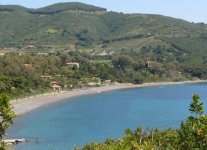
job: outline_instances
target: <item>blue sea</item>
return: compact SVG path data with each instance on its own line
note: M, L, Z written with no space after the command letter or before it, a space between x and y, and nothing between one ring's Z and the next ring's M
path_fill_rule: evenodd
M50 105L48 107L36 110L30 113L16 119L12 127L7 132L7 138L24 138L33 140L34 139L39 138L39 142L32 142L20 144L13 146L17 150L72 150L76 146L82 146L90 142L102 142L107 138L118 138L122 137L126 128L135 129L138 127L149 128L157 128L161 129L174 128L179 128L181 121L185 120L191 113L188 111L189 105L192 99L192 94L199 94L203 102L207 105L207 84L200 83L198 84L189 84L165 86L148 87L133 89L128 89L77 97Z

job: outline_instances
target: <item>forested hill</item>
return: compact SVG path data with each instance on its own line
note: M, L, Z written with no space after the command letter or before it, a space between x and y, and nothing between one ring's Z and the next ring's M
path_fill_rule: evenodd
M35 94L47 90L51 90L51 82L56 81L64 89L89 86L91 82L96 82L101 84L105 84L105 80L109 80L113 82L129 82L138 84L144 82L174 81L178 81L200 79L207 79L207 25L203 23L192 23L179 19L157 15L135 14L126 14L114 12L108 12L106 9L86 4L73 2L74 3L61 3L37 9L31 9L19 6L10 5L8 6L0 6L0 92L10 93L12 97L24 96L30 94ZM75 62L80 64L80 68L68 67L68 62ZM50 79L46 80L42 77L48 77L49 75Z
M139 51L144 48L149 47L165 46L167 48L172 48L176 51L181 51L187 54L194 53L203 53L207 51L207 25L202 23L195 24L179 19L157 15L135 14L127 14L112 12L108 12L106 9L81 3L71 2L73 3L61 3L37 9L31 9L19 6L5 5L0 6L0 18L1 22L0 29L0 48L13 48L24 49L27 45L32 43L36 48L42 49L46 46L50 45L53 49L62 47L66 48L72 45L83 48L89 48L95 50L91 52L101 53L103 51L116 53L125 50L132 50Z

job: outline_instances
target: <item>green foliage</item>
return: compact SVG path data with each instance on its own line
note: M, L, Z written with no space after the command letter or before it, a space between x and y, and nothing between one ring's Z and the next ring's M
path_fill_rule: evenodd
M31 90L41 87L48 87L44 81L39 80L39 74L50 74L54 75L59 73L76 79L73 84L77 83L83 74L88 74L88 76L97 76L103 79L109 79L115 81L136 83L161 81L175 81L188 80L194 78L206 79L207 66L206 45L205 31L206 25L193 24L184 21L162 16L134 14L128 15L120 13L108 12L101 14L94 14L77 13L66 11L66 8L80 8L85 7L88 9L93 9L87 5L76 3L63 4L50 6L37 10L45 12L63 10L52 15L42 14L34 15L25 11L28 9L8 6L8 7L14 10L9 13L0 13L2 19L2 23L0 29L0 47L5 47L20 48L27 51L45 51L55 49L58 51L61 49L68 49L68 43L79 48L83 47L82 51L86 52L86 47L89 47L94 51L98 54L104 51L114 53L113 59L109 56L113 66L104 64L100 65L95 64L91 65L87 62L82 68L87 73L79 73L75 74L70 70L65 69L65 58L68 61L76 61L76 56L72 54L72 57L61 55L61 62L50 65L49 61L39 57L35 60L38 66L29 68L23 72L29 75L21 77L21 83L17 83L17 88L26 87L32 87ZM5 83L13 83L13 79L23 71L19 64L17 65L11 61L6 63L7 69L3 70L7 77L10 76L9 80L0 80L0 91L8 91L14 85ZM146 61L151 61L155 64L161 63L161 67L157 67L153 65L149 68L145 66ZM24 49L30 43L37 47L35 49ZM34 79L34 83L28 82L23 82L28 80L27 77ZM123 61L119 58L123 55L129 57ZM87 59L96 61L95 55L93 58L87 56ZM13 90L11 95L16 95L17 91ZM24 88L22 95L29 90ZM13 13L18 16L14 18ZM62 68L63 70L59 69L56 65ZM19 62L16 56L15 61ZM47 32L52 30L56 32ZM48 49L46 45L50 45ZM1 8L7 8L6 6ZM8 65L10 63L13 65Z
M196 117L192 116L189 117L187 121L182 123L181 126L180 130L178 132L181 140L180 143L182 149L199 149L204 150L206 149L207 141L206 137L207 135L207 116L202 114L204 113L203 107L203 104L200 100L198 95L193 95L193 100L191 104L190 103L190 108L189 110L196 115Z
M156 15L132 14L127 14L112 12L106 12L106 9L80 3L61 3L38 9L30 9L18 6L0 6L0 16L1 20L0 33L0 47L5 52L17 50L31 53L19 55L16 53L8 53L0 58L0 93L4 92L8 94L13 98L50 91L50 82L55 80L63 87L71 88L84 86L95 78L101 81L108 80L119 82L129 82L137 84L144 82L175 81L188 80L196 78L203 79L207 79L207 56L206 49L207 45L206 30L207 26L204 24L196 24L173 18ZM195 144L194 140L201 139L205 142L200 135L206 134L205 122L205 116L203 116L203 104L199 102L199 97L194 95L190 110L198 116L196 117L191 117L181 125L181 129L177 131L172 130L162 131L153 131L143 132L149 136L143 137L140 143L140 134L144 131L128 132L125 138L118 140L107 140L105 144L100 143L90 144L85 149L113 149L120 149L116 146L120 144L122 149L180 149L191 149L199 144L202 150L202 142ZM80 69L74 67L70 68L65 64L68 62L76 62L80 63ZM47 56L35 56L38 51L53 52ZM72 45L76 51L67 53L61 53L65 50ZM41 79L41 75L49 75L53 78L49 80ZM178 145L181 136L187 143ZM26 47L31 44L35 47L31 49ZM104 51L108 56L99 55ZM132 135L134 143L129 142ZM79 47L83 53L78 52ZM53 49L59 52L54 53ZM89 55L92 51L94 55ZM195 127L190 126L194 123Z
M9 103L10 99L10 97L8 95L4 94L1 93L0 96L0 139L2 139L2 138L5 133L5 131L9 126L12 122L12 121L15 117L15 115L12 111L12 108Z
M132 59L128 56L124 55L122 56L114 57L112 61L113 65L116 67L118 67L123 68L131 65L132 63Z
M5 134L6 129L8 128L11 123L12 125L12 120L16 117L12 110L12 108L9 102L10 101L10 97L8 95L0 93L0 150L5 150L7 149L5 143L1 142L2 138Z
M12 110L12 108L9 102L10 101L10 97L6 94L4 94L0 93L0 150L5 150L7 149L7 145L3 142L1 141L3 136L5 135L6 128L7 129L10 125L11 123L12 125L12 120L16 117Z
M201 102L200 101L199 95L193 95L193 101L190 106L190 109L189 110L193 113L195 113L201 115L204 113L203 107L203 103Z
M2 142L0 142L0 150L10 150L6 148L6 144Z
M82 148L75 147L75 150L141 150L139 149L148 150L153 150L151 149L160 150L193 150L197 149L202 150L207 150L207 116L203 114L203 103L200 102L198 95L193 95L193 100L190 106L189 110L193 113L197 115L196 117L190 116L186 121L181 123L181 127L178 130L170 129L162 131L157 129L147 130L141 128L137 128L134 132L129 129L126 130L124 136L120 139L116 140L112 139L108 139L103 143L91 143L86 145Z
M98 78L103 84L105 80L110 80L115 82L140 84L144 82L173 81L188 80L194 77L205 78L206 74L202 73L202 76L197 76L186 71L176 58L171 62L172 59L165 59L165 61L159 61L161 57L167 58L166 49L159 46L155 48L142 48L149 52L147 59L143 52L136 52L132 51L131 53L125 52L111 56L93 56L76 51L67 53L56 53L48 54L48 56L41 56L24 53L20 55L17 53L8 53L0 58L0 91L9 94L12 98L16 98L39 94L45 92L52 90L50 83L53 81L57 81L62 88L72 88L85 86L93 80L93 78ZM76 62L80 64L80 68L67 66L66 62ZM40 76L50 76L50 79L44 79ZM197 70L193 70L190 72L194 72ZM86 83L85 79L89 79Z
M88 31L87 29L81 29L76 35L76 36L78 39L79 41L75 44L78 45L85 47L91 46L92 42L92 40L89 36Z

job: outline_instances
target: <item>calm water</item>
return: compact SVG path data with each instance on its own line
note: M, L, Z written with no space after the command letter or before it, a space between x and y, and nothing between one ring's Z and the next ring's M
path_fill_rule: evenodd
M38 143L33 142L29 143L16 145L14 149L21 150L69 150L73 149L74 145L82 146L88 142L97 141L103 141L107 138L115 138L123 136L124 129L129 128L134 129L139 126L147 128L156 128L165 129L171 127L175 128L179 127L180 121L185 119L189 115L188 108L193 92L201 95L203 102L207 104L207 84L184 84L186 85L181 85L157 87L151 87L134 89L122 90L92 95L73 98L72 100L50 105L46 108L37 110L20 118L16 119L13 126L8 130L7 137L12 138L20 138L35 139L37 136L42 141Z

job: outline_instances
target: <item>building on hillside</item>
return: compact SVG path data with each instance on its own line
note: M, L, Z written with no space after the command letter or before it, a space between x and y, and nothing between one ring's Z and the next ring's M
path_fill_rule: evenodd
M148 37L152 36L152 34L153 33L149 32L147 33L146 34L147 38Z
M31 44L30 44L25 47L27 48L35 48L35 46Z
M41 78L45 79L48 80L46 79L51 79L52 77L48 75L48 76L41 75Z
M92 55L101 56L111 56L115 53L113 51L111 52L107 52L104 50L103 52L99 53L96 52L98 51L95 51L90 55L94 56Z
M86 85L91 86L96 86L98 84L95 82L90 82Z
M26 68L28 68L32 67L32 64L24 64L22 65Z
M21 52L17 54L20 56L26 55L26 53L25 52Z
M81 67L79 65L79 63L75 62L70 62L66 63L67 66L72 67L76 66L77 68Z
M146 68L155 69L156 68L157 69L161 69L162 68L162 64L155 61L146 61L145 64Z
M48 53L37 53L37 56L48 56Z
M64 75L56 74L58 75L54 75L57 77L62 77Z
M4 56L6 54L4 53L0 53L0 56Z

